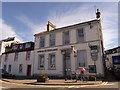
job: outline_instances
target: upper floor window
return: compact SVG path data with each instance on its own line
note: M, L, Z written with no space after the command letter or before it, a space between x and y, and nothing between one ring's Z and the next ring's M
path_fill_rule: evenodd
M38 60L38 67L39 69L43 69L44 67L44 62L45 58L43 53L42 55L39 55Z
M23 45L20 45L19 48L22 49L23 49Z
M81 29L77 29L77 42L79 43L84 42L84 32L83 28L79 28Z
M19 54L20 53L16 52L14 58L15 61L18 60L18 56Z
M8 54L5 54L5 61L9 60L8 59Z
M51 33L53 34L50 34L49 43L50 46L55 46L55 33Z
M78 57L77 55L78 59L78 65L76 66L81 67L85 67L86 65L86 51L84 50L78 50Z
M51 69L55 69L55 65L56 67L55 62L56 58L55 57L55 53L50 53L49 55L48 68Z
M25 48L30 48L31 47L31 43L26 43L25 46Z
M26 60L30 60L30 51L27 51L26 54Z
M66 45L70 43L69 31L64 31L63 34L63 45Z
M13 48L13 50L17 50L18 49L18 45L14 45Z
M3 67L6 72L7 67L5 64L4 67Z
M40 38L40 48L45 47L45 38L46 37L42 36Z

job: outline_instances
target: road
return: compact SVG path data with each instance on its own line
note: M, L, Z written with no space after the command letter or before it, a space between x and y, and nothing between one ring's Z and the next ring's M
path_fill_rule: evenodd
M120 82L105 82L99 85L77 85L73 86L75 85L71 86L54 86L40 85L34 85L20 84L13 83L1 81L1 85L2 89L0 90L120 90Z

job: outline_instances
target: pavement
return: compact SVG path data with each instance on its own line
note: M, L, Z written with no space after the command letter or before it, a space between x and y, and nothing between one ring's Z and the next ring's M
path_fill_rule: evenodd
M63 86L70 85L96 85L104 83L101 81L82 81L78 80L76 83L75 80L69 80L65 81L64 79L50 79L46 82L45 83L37 82L37 80L35 79L26 79L22 80L12 79L2 79L2 81L13 83L19 84L23 84L34 85L59 85L57 86L61 85L65 85Z

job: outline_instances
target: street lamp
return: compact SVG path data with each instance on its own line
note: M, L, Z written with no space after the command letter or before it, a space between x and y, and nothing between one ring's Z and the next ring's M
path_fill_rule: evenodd
M64 77L65 81L67 81L66 68L66 51L65 50L61 50L62 55L63 55L64 67Z
M75 73L76 83L77 81L77 49L76 51L75 46L71 46L71 50L73 51L73 55L75 58L75 71L76 75Z

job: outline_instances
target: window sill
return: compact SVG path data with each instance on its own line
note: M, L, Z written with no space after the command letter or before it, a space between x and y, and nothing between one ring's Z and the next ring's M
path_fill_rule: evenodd
M38 68L38 70L45 70L45 68Z
M56 70L56 68L48 68L48 70Z

